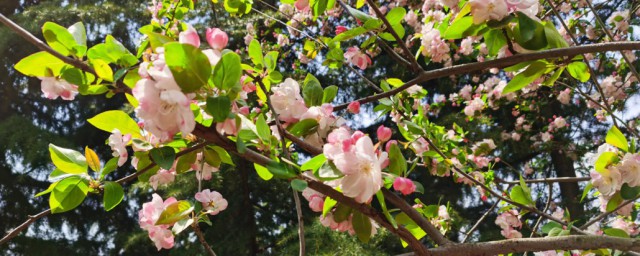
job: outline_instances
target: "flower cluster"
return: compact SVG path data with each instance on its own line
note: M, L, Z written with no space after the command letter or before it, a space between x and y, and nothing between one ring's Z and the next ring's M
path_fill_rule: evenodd
M149 237L154 243L157 249L171 249L174 245L174 235L169 229L171 225L157 225L155 224L158 220L162 212L170 205L177 202L176 198L171 197L164 201L159 195L154 193L152 196L152 201L143 204L142 208L139 212L139 223L140 227L148 232Z
M518 238L522 238L522 234L514 228L521 228L522 224L519 218L519 214L517 210L509 210L500 214L496 219L495 224L499 226L502 230L501 233L505 238L509 239Z

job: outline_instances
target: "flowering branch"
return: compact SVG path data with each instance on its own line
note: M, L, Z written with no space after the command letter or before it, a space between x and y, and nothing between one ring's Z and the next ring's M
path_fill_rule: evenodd
M434 79L454 75L459 75L492 68L502 68L514 65L518 63L542 59L568 57L586 53L628 50L640 50L640 42L612 42L608 43L604 43L585 45L568 48L558 48L531 53L519 54L508 57L482 62L478 62L458 65L422 72L415 78L407 82L401 86L393 89L386 92L362 98L357 101L363 104L376 101L380 99L392 96L401 92L414 85ZM348 102L334 107L334 111L348 108Z

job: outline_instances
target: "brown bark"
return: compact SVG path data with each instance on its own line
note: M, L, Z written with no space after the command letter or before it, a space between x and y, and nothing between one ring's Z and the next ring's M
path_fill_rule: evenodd
M564 183L559 183L562 200L569 212L574 218L584 216L584 208L580 202L581 193L577 182L562 182ZM569 177L571 178L576 177L573 160L566 155L562 150L555 150L550 152L553 165L558 177Z

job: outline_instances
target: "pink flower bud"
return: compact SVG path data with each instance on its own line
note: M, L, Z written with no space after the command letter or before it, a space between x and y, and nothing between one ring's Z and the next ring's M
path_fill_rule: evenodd
M358 101L354 101L350 103L347 108L350 113L354 114L358 114L360 111L360 103Z
M183 44L189 44L199 48L200 45L200 40L199 36L196 31L191 25L187 25L187 30L180 32L179 37L179 42Z
M392 133L391 129L381 125L377 130L377 132L378 140L382 142L388 141L391 137Z
M408 195L414 192L416 188L415 184L409 179L407 178L399 177L394 180L393 186L395 190L400 192L404 195Z
M240 108L239 108L238 112L243 115L248 116L250 114L250 110L248 106L244 106Z
M391 145L395 144L396 145L399 143L395 140L392 140L388 141L385 147L385 151L387 151L388 152L391 146Z
M340 34L348 30L347 29L347 28L343 26L337 26L336 29L335 34L336 32L336 35Z
M225 48L227 46L228 42L229 39L227 34L223 31L218 28L207 28L206 33L206 37L207 41L212 48L217 50L221 50Z
M357 131L353 133L351 137L355 145L355 141L356 142L361 138L365 136L365 134L364 133L360 131Z

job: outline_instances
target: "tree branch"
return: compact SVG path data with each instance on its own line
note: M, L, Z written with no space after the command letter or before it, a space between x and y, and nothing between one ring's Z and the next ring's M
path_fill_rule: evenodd
M629 50L640 50L640 42L612 42L608 43L604 43L585 45L566 48L559 48L531 53L521 54L489 61L464 64L427 71L423 71L415 78L407 82L403 85L383 93L377 94L359 99L358 101L363 104L379 100L380 99L392 96L401 92L414 85L427 81L438 78L474 72L492 68L502 68L514 65L518 63L541 59L558 58L568 56L573 56L586 53L614 51ZM348 102L334 107L335 111L348 108Z
M195 221L192 225L192 227L200 242L203 246L204 246L205 250L209 256L216 256L215 252L213 250L208 243L207 243L203 233L202 232L199 227L197 221Z

